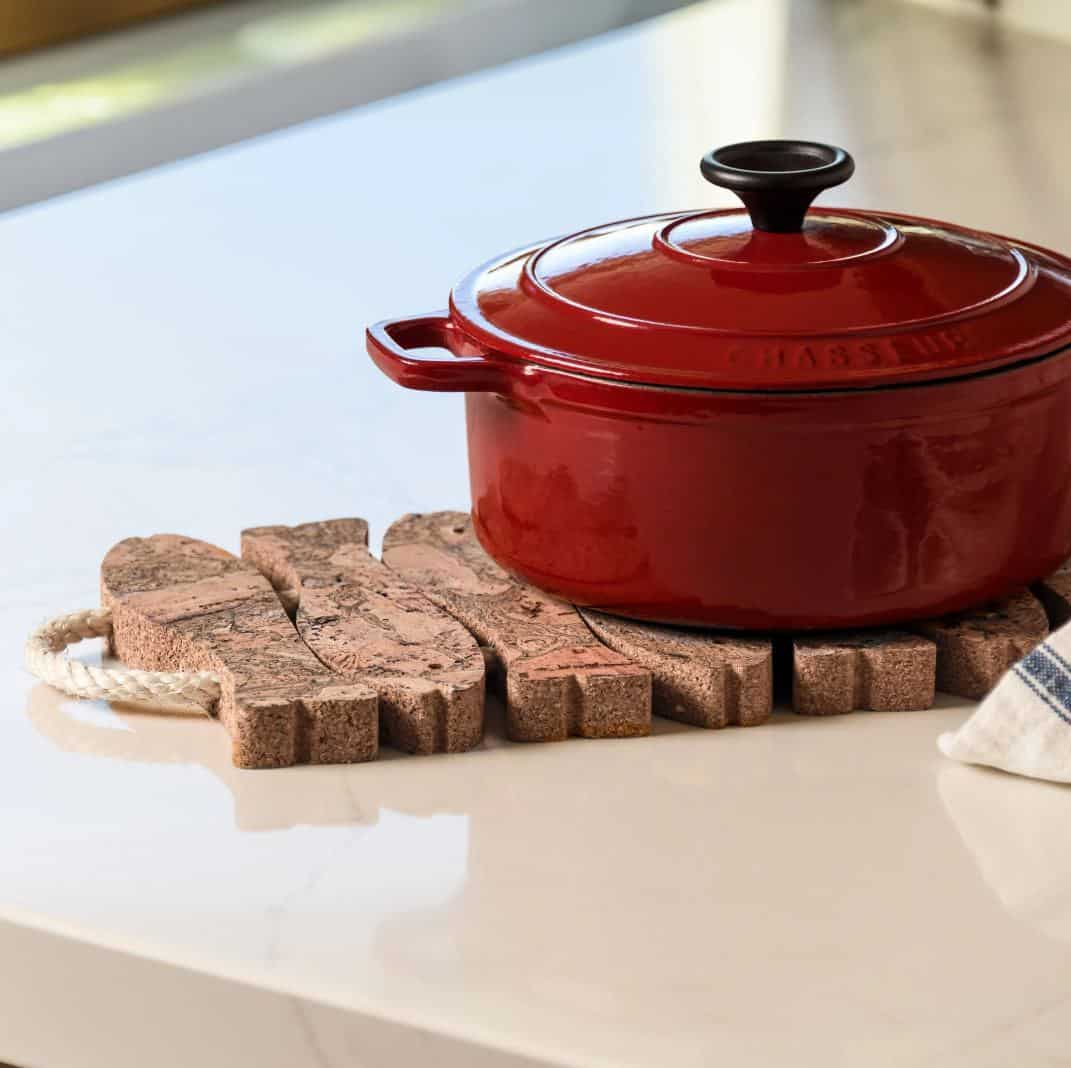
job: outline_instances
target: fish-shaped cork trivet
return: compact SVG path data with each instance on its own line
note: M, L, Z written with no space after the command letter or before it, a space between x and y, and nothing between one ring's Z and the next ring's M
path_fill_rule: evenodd
M175 534L123 540L109 551L102 565L102 602L112 613L111 650L128 666L151 670L216 672L221 684L217 714L232 738L232 760L238 767L265 768L304 763L344 763L374 759L378 746L377 693L364 684L347 682L326 669L302 642L268 581L251 565L214 546Z
M475 640L461 624L369 553L367 522L353 518L310 523L294 527L270 526L250 529L242 532L242 557L255 565L294 606L294 621L303 640L323 663L345 677L364 682L378 692L380 717L385 736L396 747L410 753L457 752L473 748L482 738L484 698L484 658Z
M1036 592L1044 607L1054 628L1064 625L1071 620L1071 561L1068 561L1052 574L1037 584Z
M507 697L506 726L510 739L522 741L552 741L572 735L593 738L638 736L649 733L651 712L651 673L598 641L572 606L512 578L485 553L472 532L470 517L460 512L404 516L388 530L384 543L383 560L467 627L485 645L491 647L504 671Z
M795 712L807 715L825 715L846 713L856 710L890 711L927 709L933 705L935 686L936 646L932 640L902 631L889 631L856 632L800 638L793 640L793 671L792 704Z
M1006 599L975 610L911 624L911 629L932 639L937 645L937 690L978 701L990 692L1002 675L1046 637L1049 631L1048 619L1041 603L1031 592L1025 590Z
M771 716L773 687L772 644L769 640L747 638L622 619L582 608L581 614L599 640L652 672L653 688L653 712L664 717L704 728L719 728L729 725L755 725L765 722Z

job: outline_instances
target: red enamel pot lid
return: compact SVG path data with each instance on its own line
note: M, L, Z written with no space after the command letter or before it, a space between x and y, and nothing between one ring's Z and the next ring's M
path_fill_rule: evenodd
M936 221L900 215L837 209L807 210L816 194L851 177L855 164L844 150L810 142L761 140L716 149L700 165L707 180L736 191L747 209L662 214L609 224L513 253L487 264L462 281L451 294L451 316L464 333L499 356L623 382L695 388L764 391L858 388L963 376L1054 352L1071 343L1071 259L1041 248Z

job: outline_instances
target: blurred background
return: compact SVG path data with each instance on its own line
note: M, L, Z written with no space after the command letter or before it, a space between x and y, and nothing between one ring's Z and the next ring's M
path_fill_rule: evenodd
M1003 31L1071 41L1071 3L1066 0L705 0L699 3L667 0L0 0L0 151L4 154L0 209L20 205L432 83L588 39L679 8L708 8L719 12L711 33L741 35L742 51L738 61L761 91L773 91L779 65L810 61L816 86L833 77L812 41L828 37L832 56L838 39L850 34L856 52L860 41L880 40L887 67L874 75L889 80L889 93L903 92L892 83L911 81L911 66L934 62L933 48L916 39L924 22L899 12L928 8L945 23L961 21L963 41L976 48L979 24L990 27L994 62L999 64ZM683 92L703 93L705 76L686 55L687 71L671 72ZM789 45L803 33L811 55L788 57ZM905 109L920 105L906 97Z
M5 156L0 209L35 200L455 76L567 44L683 6L682 0L31 0L0 0L0 149Z

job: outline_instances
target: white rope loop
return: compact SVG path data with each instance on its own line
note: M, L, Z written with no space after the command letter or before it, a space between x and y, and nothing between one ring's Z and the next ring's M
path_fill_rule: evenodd
M39 679L73 697L158 706L184 704L194 706L211 715L220 693L219 677L210 672L183 673L159 672L125 668L98 667L70 659L62 654L68 646L84 639L110 636L112 626L110 610L101 608L86 610L58 617L44 624L31 634L25 645L25 667Z

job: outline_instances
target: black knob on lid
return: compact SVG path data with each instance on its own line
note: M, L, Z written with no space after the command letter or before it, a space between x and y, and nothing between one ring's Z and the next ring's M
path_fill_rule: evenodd
M756 229L776 233L800 232L809 205L821 191L845 182L854 173L854 161L846 151L837 147L814 142L783 140L766 140L739 143L714 149L702 158L700 165L703 176L712 183L735 192L743 202Z

